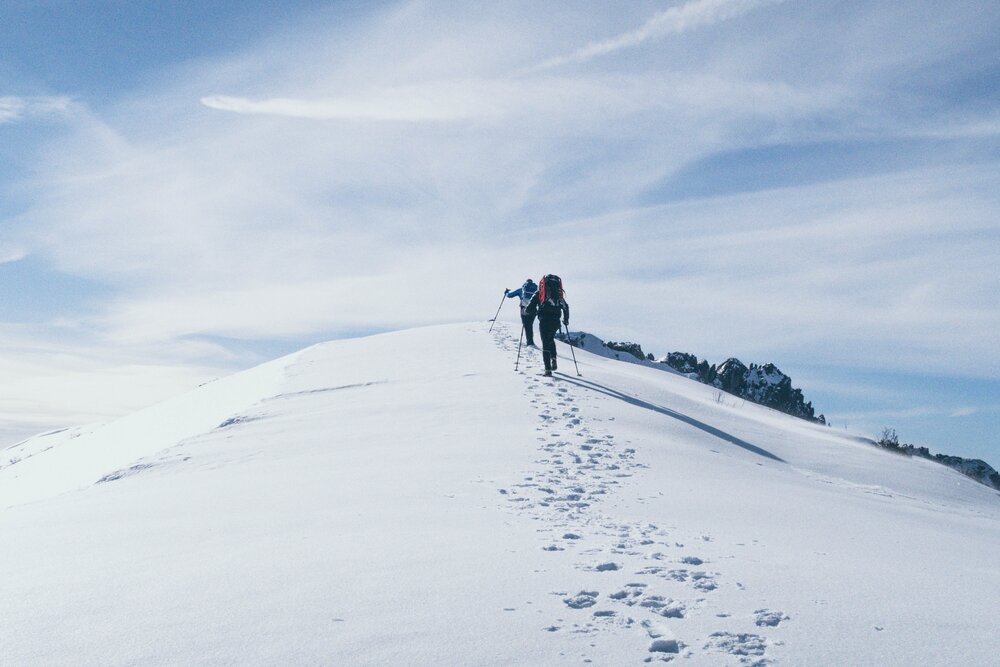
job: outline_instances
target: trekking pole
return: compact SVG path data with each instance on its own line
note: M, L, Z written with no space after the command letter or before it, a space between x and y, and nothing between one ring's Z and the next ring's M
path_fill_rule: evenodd
M506 290L501 300L500 305L495 316L491 321L491 326L489 330L490 334L504 302L507 296Z
M515 372L517 372L519 363L520 352L521 348L521 342L524 336L524 327L522 324L521 334L519 338L519 342L516 361L515 366Z
M577 376L582 376L579 369L575 356L574 346L571 340L569 335L568 326L564 324L564 328L566 333L566 341L569 345L571 349L571 352L575 367L576 367Z

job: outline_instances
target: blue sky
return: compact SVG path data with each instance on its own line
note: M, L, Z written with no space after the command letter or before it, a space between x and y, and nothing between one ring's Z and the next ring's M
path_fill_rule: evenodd
M502 288L551 270L567 279L576 326L607 338L636 340L657 354L681 349L718 362L730 356L778 363L836 426L871 434L892 425L903 440L1000 464L1000 271L1000 8L989 2L804 2L792 0L716 0L561 3L509 2L487 8L459 2L150 2L65 0L3 3L0 10L0 362L0 444L37 430L114 416L220 375L318 340L430 323L487 318Z

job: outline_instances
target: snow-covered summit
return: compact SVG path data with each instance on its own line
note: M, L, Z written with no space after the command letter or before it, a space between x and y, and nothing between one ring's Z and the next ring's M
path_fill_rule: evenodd
M0 594L0 662L15 664L451 664L618 665L670 660L689 665L812 664L987 665L1000 651L993 626L994 600L1000 598L1000 495L944 466L887 452L844 432L797 419L749 402L718 400L716 389L680 375L575 350L582 375L577 377L568 346L560 345L560 376L542 379L538 351L522 348L519 373L514 373L517 329L474 324L427 328L317 345L109 424L40 436L0 452Z

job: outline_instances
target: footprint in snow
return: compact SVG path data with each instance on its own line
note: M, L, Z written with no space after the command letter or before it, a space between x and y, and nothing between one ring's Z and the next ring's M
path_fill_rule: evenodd
M654 639L647 650L651 653L661 653L678 654L685 645L675 639Z
M698 571L691 573L692 584L695 589L706 592L717 590L718 586L715 577L704 572Z
M633 605L637 602L633 599L642 595L642 590L634 588L630 590L623 589L609 595L609 598L629 605Z
M756 665L767 664L755 659L764 655L767 645L766 639L756 634L742 633L716 632L711 634L709 640L704 646L706 650L722 652L738 657L743 664L750 665Z
M776 627L783 621L790 620L790 617L780 611L774 611L766 609L759 609L754 612L755 624L760 627Z
M596 604L599 593L596 591L581 591L575 596L566 598L562 601L569 607L575 609L581 609L590 607Z
M647 608L659 615L666 618L676 618L680 619L685 617L686 609L686 605L679 601L659 595L650 595L643 599L639 604L640 607Z

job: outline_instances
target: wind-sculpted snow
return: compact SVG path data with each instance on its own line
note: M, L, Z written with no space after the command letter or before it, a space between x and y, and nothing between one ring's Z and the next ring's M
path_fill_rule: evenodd
M72 429L23 442L0 456L0 573L0 664L632 665L668 662L693 666L806 665L987 665L999 654L993 616L1000 591L1000 495L937 463L894 455L852 434L792 418L752 403L717 402L714 388L682 376L577 350L579 377L560 342L561 373L546 379L536 350L522 348L518 373L514 373L518 330L501 322L426 328L319 345L99 428Z

